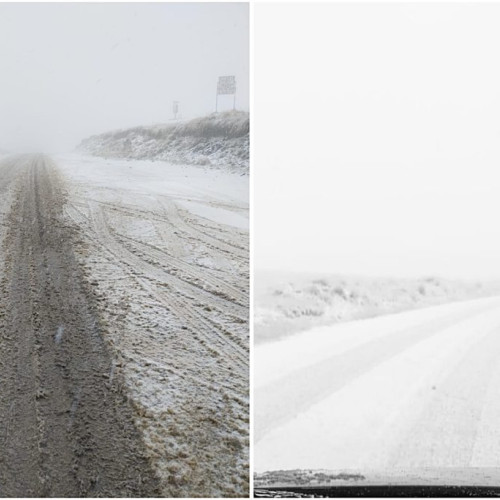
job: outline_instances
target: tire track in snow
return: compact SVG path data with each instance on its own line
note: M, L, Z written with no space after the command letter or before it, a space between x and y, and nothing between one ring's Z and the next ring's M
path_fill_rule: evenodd
M141 437L134 425L133 411L127 402L119 378L108 380L112 362L103 338L91 291L73 253L74 232L64 223L62 215L64 195L60 179L52 162L44 156L33 156L26 161L20 158L17 171L16 197L8 217L8 232L4 245L6 268L0 291L1 316L0 321L0 369L2 384L0 399L0 428L4 429L0 459L0 496L154 496L158 491L158 483L145 457Z

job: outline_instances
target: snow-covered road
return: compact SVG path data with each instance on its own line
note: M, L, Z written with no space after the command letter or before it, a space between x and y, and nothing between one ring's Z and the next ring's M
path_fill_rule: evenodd
M285 340L262 345L255 348L255 406L255 471L291 469L411 470L425 468L499 467L500 460L500 298L496 297L455 303L315 329Z

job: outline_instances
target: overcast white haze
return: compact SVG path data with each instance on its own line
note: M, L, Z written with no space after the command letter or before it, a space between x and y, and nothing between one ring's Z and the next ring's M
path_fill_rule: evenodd
M256 269L275 269L380 275L434 275L469 278L500 278L500 66L497 61L500 44L500 5L467 3L307 4L255 5L255 90L254 225Z
M237 108L248 110L248 50L248 5L243 3L107 3L23 3L1 3L0 11L0 149L56 152L70 150L86 136L118 128L168 122L172 117L172 100L179 100L182 118L194 118L214 111L217 76L226 74L237 75Z

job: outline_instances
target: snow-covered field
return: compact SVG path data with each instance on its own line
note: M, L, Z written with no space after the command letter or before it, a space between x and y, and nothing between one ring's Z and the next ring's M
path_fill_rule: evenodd
M255 348L255 467L257 472L291 469L320 469L364 472L369 471L414 471L420 469L497 467L500 462L499 439L500 405L498 395L500 380L500 338L497 331L500 320L500 298L494 297L453 303L314 329L279 341L262 344Z
M101 312L106 324L106 339L113 349L116 360L115 370L123 375L149 453L167 496L245 496L248 492L248 293L249 279L248 246L248 177L212 169L147 161L108 160L75 155L54 158L66 181L68 193L66 207L67 221L80 227L79 255L100 298Z

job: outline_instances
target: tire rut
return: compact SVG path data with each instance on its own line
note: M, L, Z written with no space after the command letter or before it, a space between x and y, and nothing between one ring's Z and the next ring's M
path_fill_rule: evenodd
M201 336L205 337L206 341L213 344L218 341L222 352L227 352L230 358L237 357L240 361L239 367L245 371L248 364L248 356L241 340L222 328L217 326L193 307L186 307L185 302L171 294L160 294L154 290L152 283L145 279L141 279L142 284L148 292L155 296L159 301L164 303L168 309L172 310L179 318L183 318L191 327L192 331ZM99 235L99 241L106 244L106 248L115 256L118 261L125 263L137 272L139 270L147 276L154 278L159 275L158 282L171 283L175 278L144 261L121 245L111 234L105 220L103 212L97 206L91 205L95 232ZM175 279L174 285L178 285L181 280ZM194 293L191 287L189 293Z
M15 200L6 221L8 226L3 251L6 262L5 273L0 292L0 369L2 384L0 402L0 496L57 497L96 496L155 496L158 492L158 482L145 455L140 435L134 424L133 410L117 376L111 377L113 362L104 339L91 290L73 254L72 244L75 230L63 221L64 192L56 170L48 158L37 156L29 159L20 170Z

